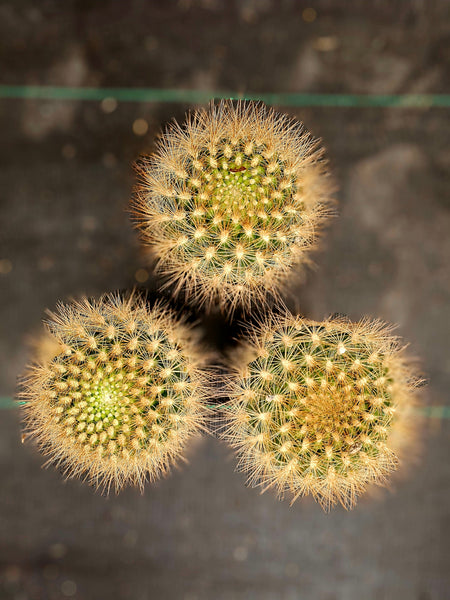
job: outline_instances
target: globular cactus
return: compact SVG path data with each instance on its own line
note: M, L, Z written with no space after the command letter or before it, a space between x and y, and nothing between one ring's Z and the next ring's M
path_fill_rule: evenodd
M132 294L127 298L107 294L98 301L83 301L61 306L46 324L48 331L37 345L36 359L25 376L21 395L26 435L36 439L42 451L69 476L82 476L94 484L109 489L111 485L117 489L128 483L142 485L146 479L153 480L166 473L173 461L180 457L187 439L204 426L205 379L199 368L201 361L192 343L190 330L160 304L150 310Z
M320 228L329 212L330 196L332 189L318 142L303 130L302 124L277 113L261 104L250 102L233 104L227 100L207 110L200 110L189 116L183 126L174 123L161 137L156 154L141 159L137 166L140 181L133 204L138 226L144 243L158 259L158 268L177 294L183 288L188 298L208 307L216 303L229 313L238 305L246 307L255 302L264 300L268 294L275 295L294 265L307 262Z
M397 466L402 449L408 448L408 429L414 419L409 418L414 405L415 379L396 339L390 335L389 328L377 321L364 320L356 324L344 319L331 319L321 322L307 320L287 314L269 319L233 359L235 374L230 380L230 400L224 411L225 418L224 437L236 447L240 457L239 468L248 472L250 485L275 488L281 497L288 491L294 500L300 496L311 494L326 509L338 502L348 508L353 506L358 496L372 483L383 484L388 476Z

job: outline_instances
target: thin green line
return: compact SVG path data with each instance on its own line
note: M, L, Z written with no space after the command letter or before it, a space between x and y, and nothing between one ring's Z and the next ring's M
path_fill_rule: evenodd
M182 89L134 88L103 88L26 85L0 85L0 98L21 99L64 100L99 101L110 98L125 102L164 102L203 103L213 99L231 98L235 99L260 100L270 104L298 107L302 106L329 107L390 107L409 108L450 107L450 94L417 94L383 95L293 93L240 93L229 91L210 91Z
M415 414L431 418L445 419L450 418L450 406L444 406L437 406L417 407L415 410ZM25 404L25 402L20 402L14 401L12 397L8 397L0 397L0 409L13 409L17 408L21 404ZM219 409L221 405L210 405L209 408L214 409Z
M14 401L13 398L9 397L0 397L0 409L12 409L17 408L17 407L19 403Z
M416 413L426 417L431 418L445 419L450 418L450 406L441 406L435 405L437 406L432 406L417 408L415 410Z

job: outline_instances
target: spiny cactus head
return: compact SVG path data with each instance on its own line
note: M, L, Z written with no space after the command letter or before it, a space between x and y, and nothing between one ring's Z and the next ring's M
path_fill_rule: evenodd
M288 491L294 499L310 493L326 509L337 502L349 508L370 483L383 484L388 476L397 466L401 449L408 445L405 434L414 400L414 385L410 367L406 362L395 338L390 335L388 327L377 321L363 321L355 323L342 319L328 320L322 323L303 319L288 314L267 320L244 348L244 355L237 354L234 363L236 374L230 382L231 399L226 408L224 437L237 448L240 458L239 468L248 472L250 484L275 488L281 497Z
M203 426L205 413L204 404L204 380L198 368L200 361L192 343L190 330L160 305L149 310L142 301L132 295L126 299L108 294L95 303L85 299L80 302L60 306L47 323L47 330L35 352L36 359L25 377L21 394L26 434L36 439L42 451L61 467L68 476L81 476L98 486L119 488L128 483L142 485L146 479L153 480L167 472L172 462L181 456L186 440Z
M261 104L250 102L235 104L223 101L207 110L200 110L189 116L183 126L174 123L163 135L155 155L142 158L137 168L140 180L133 206L143 240L159 261L159 269L168 279L168 284L175 284L175 293L182 289L199 304L218 304L230 312L239 304L245 307L257 300L261 301L268 293L275 294L294 265L307 262L309 252L315 243L318 232L328 213L331 188L319 145L303 128L302 124L277 113Z

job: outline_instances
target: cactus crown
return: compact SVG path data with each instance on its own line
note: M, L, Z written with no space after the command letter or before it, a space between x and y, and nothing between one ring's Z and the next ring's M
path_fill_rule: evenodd
M68 475L85 475L94 483L108 487L112 484L118 489L125 483L142 484L146 478L153 479L166 472L172 461L180 455L186 439L202 425L204 416L202 383L197 370L197 357L192 349L187 328L158 306L149 311L142 302L132 297L124 300L117 296L106 296L97 302L84 301L68 305L62 305L47 324L53 346L51 355L33 367L29 372L22 395L28 434L36 438L44 452L61 465Z
M330 190L317 142L304 132L301 124L276 113L260 104L223 102L207 111L201 110L190 116L182 127L175 124L162 136L157 153L142 160L138 168L141 184L137 191L134 207L145 244L149 244L159 260L159 268L176 286L176 292L185 285L199 304L217 302L230 311L238 304L247 305L254 298L262 299L267 292L275 293L294 262L306 262L307 252L314 244L317 231L326 216Z
M405 398L411 404L412 385L408 370L402 358L395 338L389 336L389 330L379 322L363 321L355 324L344 320L330 320L320 323L287 315L265 323L248 348L246 360L236 364L237 375L232 381L225 437L237 447L241 456L240 467L249 471L252 485L274 486L280 495L289 490L295 498L310 493L326 508L338 501L347 507L353 506L357 497L369 483L383 483L387 475L396 467L401 441L397 434L405 414Z

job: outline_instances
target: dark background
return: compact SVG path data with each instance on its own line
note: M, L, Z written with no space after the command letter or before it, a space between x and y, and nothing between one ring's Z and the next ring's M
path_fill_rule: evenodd
M55 469L41 470L44 461L31 444L21 445L18 410L5 408L0 414L0 598L10 600L44 599L285 600L441 600L449 597L449 420L434 418L423 423L425 441L420 463L376 500L363 499L351 513L339 507L327 515L312 501L300 500L293 506L246 487L229 449L211 436L198 441L189 451L190 461L157 485L147 486L143 496L133 489L105 498L77 481L64 482ZM81 1L24 1L0 2L0 83L17 85L104 86L229 90L235 93L302 92L371 94L448 93L449 1L313 2L279 0ZM147 268L125 210L133 186L132 160L150 147L162 124L173 117L182 119L188 104L83 102L1 99L0 104L0 396L11 397L27 359L26 337L37 330L45 308L54 308L57 300L142 285L155 291L157 283ZM449 299L450 215L448 199L448 108L297 108L277 107L301 119L314 134L323 138L338 186L339 214L326 233L324 249L315 256L317 266L294 291L288 305L319 320L336 311L355 319L369 314L397 324L430 381L425 400L431 405L446 405L449 386ZM224 345L226 331L214 317L204 322L205 335Z

